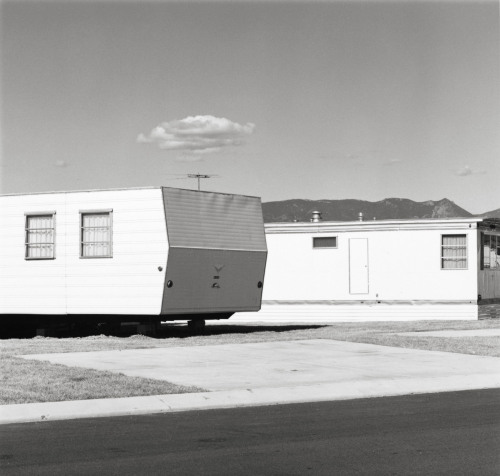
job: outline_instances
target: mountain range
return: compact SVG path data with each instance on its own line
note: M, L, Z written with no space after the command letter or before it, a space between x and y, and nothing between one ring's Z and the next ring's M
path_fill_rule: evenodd
M316 200L294 199L280 201L266 202L262 204L264 218L264 222L309 222L313 211L321 211L323 221L354 221L359 219L359 212L363 213L364 220L381 219L447 218L462 217L479 217L500 218L500 208L483 214L475 215L465 210L446 198L438 201L432 201L416 202L408 199L398 198L388 198L383 200L374 202L353 199L335 200Z

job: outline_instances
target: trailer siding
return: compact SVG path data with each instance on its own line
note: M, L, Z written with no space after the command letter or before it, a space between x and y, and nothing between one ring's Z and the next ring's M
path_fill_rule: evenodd
M481 219L472 219L414 220L358 222L338 222L266 224L266 230L269 253L261 313L234 316L240 320L266 321L270 320L311 322L437 319L478 319L478 237L477 224ZM464 269L443 269L441 255L444 235L465 235L467 244L467 263ZM349 250L353 250L352 243L361 241L368 246L361 258L353 260ZM313 247L313 238L329 238L330 247ZM356 283L353 288L353 279L365 281Z
M2 234L0 261L0 284L1 288L0 313L66 314L160 314L168 246L161 189L138 189L133 190L76 192L57 193L2 197L1 216L6 228ZM56 213L56 254L54 260L24 260L24 214L53 209ZM111 258L80 258L80 212L89 211L112 210L113 227L112 231L113 253ZM163 267L163 272L158 271L158 266Z
M162 315L188 313L250 311L256 311L260 309L262 290L257 283L263 282L267 251L260 199L253 197L240 196L164 188L163 193L168 236L170 244L166 282L171 281L172 287L164 287Z
M498 312L500 312L500 270L496 262L494 269L488 268L481 269L481 261L483 258L484 252L482 249L482 235L487 234L487 235L496 237L500 242L500 230L496 229L483 229L478 234L478 242L477 255L479 264L478 265L478 292L481 296L482 300L486 300L488 302L494 301L498 307Z
M362 228L347 232L337 232L338 244L336 249L313 249L312 242L313 233L267 234L269 257L263 300L293 300L306 301L316 300L357 301L417 301L421 300L452 301L477 300L477 290L476 231L467 227L443 230L437 229L406 230L402 228L396 231L381 230L366 232ZM366 293L352 292L349 285L350 256L349 247L350 239L366 238L368 245L368 276L369 286ZM468 269L441 269L441 235L454 234L466 234L468 242ZM322 235L329 234L322 231Z
M444 303L432 303L412 302L400 303L374 302L361 304L357 303L342 303L336 302L328 303L296 302L290 303L281 301L277 302L263 300L261 312L236 314L232 319L236 322L295 322L299 323L344 322L393 321L436 320L477 320L480 306L475 303L466 302Z
M2 197L0 209L0 222L2 226L0 233L0 308L2 313L34 313L39 310L44 313L64 313L66 309L65 290L65 275L66 259L63 251L66 245L65 235L60 230L64 229L65 213L65 200L63 194L48 196L12 196ZM55 259L33 260L25 260L25 235L26 213L33 214L50 211L55 213Z

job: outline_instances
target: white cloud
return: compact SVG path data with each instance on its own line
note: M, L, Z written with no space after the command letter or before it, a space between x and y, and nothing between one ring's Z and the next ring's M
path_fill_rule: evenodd
M253 133L256 124L248 123L242 125L225 118L220 118L209 115L199 115L197 116L189 116L184 119L161 123L152 129L149 134L139 134L136 142L156 144L160 149L180 151L184 153L199 155L209 154L228 147L243 145L245 137Z
M474 170L469 166L467 165L455 171L455 175L460 176L479 175L484 174L487 172L483 170Z
M472 169L468 166L466 166L456 171L456 175L461 176L465 176L472 175L473 173Z

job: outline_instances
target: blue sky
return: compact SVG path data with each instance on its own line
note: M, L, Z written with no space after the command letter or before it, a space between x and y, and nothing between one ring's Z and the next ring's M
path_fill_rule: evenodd
M1 193L162 185L194 189L197 182L184 176L195 172L217 176L201 183L204 189L261 196L264 201L294 198L379 200L395 196L421 201L448 198L475 214L500 207L500 107L499 2L408 1L236 2L24 1L1 3L2 129Z

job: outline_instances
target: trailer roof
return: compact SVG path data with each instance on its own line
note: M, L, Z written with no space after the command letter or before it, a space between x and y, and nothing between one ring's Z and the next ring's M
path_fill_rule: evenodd
M177 187L155 186L143 186L141 187L127 187L119 188L89 189L71 190L49 191L45 191L24 193L20 193L0 194L0 197L9 196L30 196L35 195L58 194L80 193L95 192L107 192L120 191L139 190L162 189L175 189L180 190L195 191L201 193L218 193L216 194L235 196L235 195L253 198L261 198L253 195L236 194L232 193L222 192L203 190L185 189Z
M254 198L237 195L226 195L215 193L200 194L192 190L187 191L178 189L164 188L163 193L169 246L183 248L197 248L256 251L267 251L260 200Z
M471 217L467 218L441 218L419 219L399 219L334 222L323 221L319 222L301 222L265 223L266 234L277 233L328 233L332 232L361 230L366 231L382 230L415 229L424 229L469 228L471 224L476 228L487 228L500 230L500 219L479 217Z

